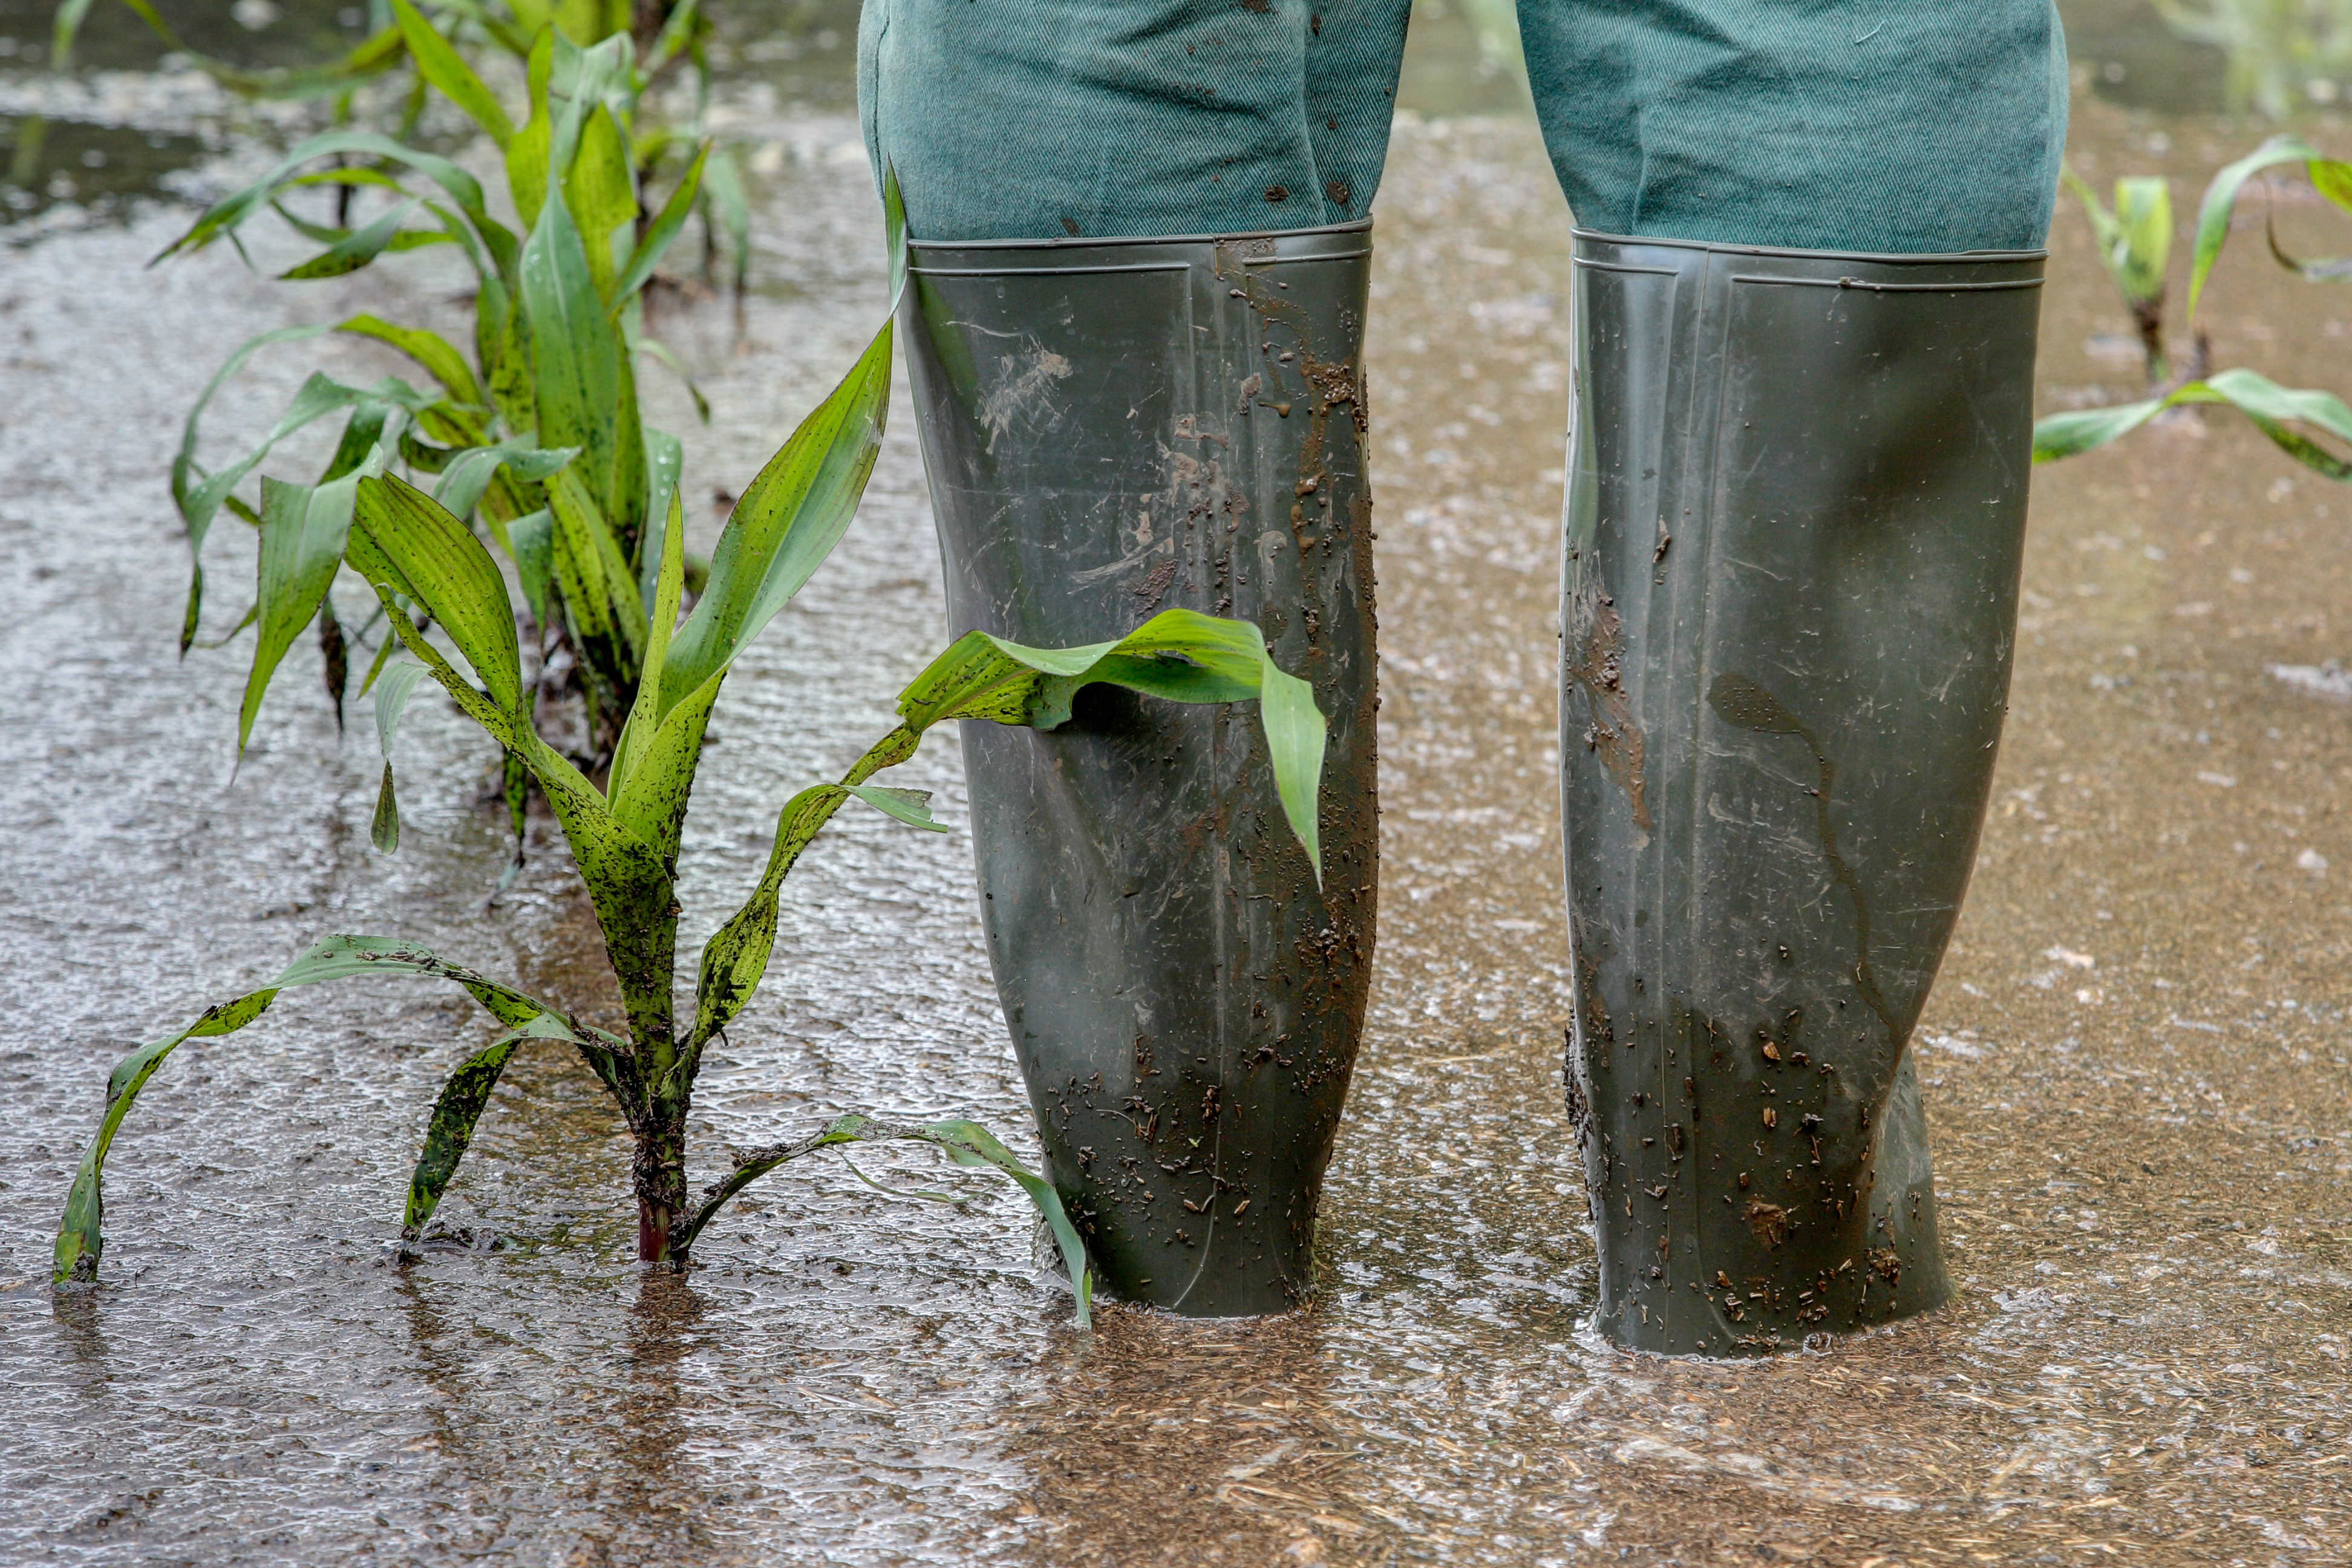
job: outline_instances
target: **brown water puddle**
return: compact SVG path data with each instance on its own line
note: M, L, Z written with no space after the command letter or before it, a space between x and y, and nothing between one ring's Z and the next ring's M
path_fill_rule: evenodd
M3 1280L0 1559L52 1562L1310 1563L2331 1561L2347 1539L2352 1200L2342 973L2351 716L2264 673L2345 650L2352 503L2218 415L2203 436L2158 432L2038 476L2014 706L1979 875L1918 1047L1961 1299L1939 1315L1759 1365L1628 1358L1580 1334L1593 1273L1559 1078L1567 1004L1554 782L1556 542L1566 395L1565 210L1526 121L1406 122L1381 198L1371 369L1383 599L1385 906L1373 1023L1332 1171L1318 1306L1262 1323L1183 1323L1113 1307L1087 1335L1034 1274L1023 1202L977 1184L967 1214L880 1197L836 1165L774 1177L716 1227L691 1276L642 1278L629 1260L622 1153L600 1093L557 1057L519 1058L444 1212L477 1241L388 1267L408 1160L441 1072L491 1031L459 998L391 985L319 994L174 1058L116 1145L105 1287L54 1299L43 1281L55 1211L115 1055L331 929L399 932L575 1003L604 993L583 912L547 858L485 914L502 853L477 736L420 699L402 739L405 847L388 863L366 848L376 751L285 679L236 784L227 784L237 655L169 656L184 568L161 483L184 403L232 342L262 327L369 309L446 323L457 279L420 252L404 300L347 279L302 296L253 280L226 254L142 273L170 222L54 237L0 270L0 544L13 613L0 627L0 715L16 761L0 798ZM1025 1142L1024 1111L969 906L968 847L845 816L795 875L769 986L702 1080L698 1172L845 1109L971 1113ZM862 749L943 628L922 478L903 395L861 524L730 685L691 822L684 886L695 934L749 891L778 802ZM712 429L661 384L656 421L688 435L690 496L740 483L854 352L879 308L873 205L846 120L781 119L760 232L763 276L739 344L721 309L654 323L707 376ZM2241 237L2211 290L2220 355L2296 384L2343 384L2338 296L2293 282ZM2059 221L2044 329L2049 401L2131 389L2105 340L2127 330L2072 213ZM2250 138L2146 124L2086 103L2077 139L2100 178L2162 166L2195 183ZM359 345L283 351L225 403L208 451L257 432L319 353L352 374L384 369ZM951 742L901 770L964 821ZM212 568L222 618L251 565L226 534ZM865 1164L883 1181L954 1180L887 1152Z

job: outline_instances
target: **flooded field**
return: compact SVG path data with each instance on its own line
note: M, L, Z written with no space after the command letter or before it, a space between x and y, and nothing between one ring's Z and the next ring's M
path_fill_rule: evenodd
M594 1015L611 984L549 823L516 889L485 909L506 854L486 743L443 703L419 699L402 734L403 851L367 847L380 760L362 717L341 741L298 650L231 781L243 647L173 658L187 555L164 484L184 410L231 346L261 329L369 310L450 327L465 277L435 251L298 290L219 249L142 270L187 220L175 197L224 189L288 126L122 43L79 86L0 58L0 126L50 114L42 174L0 240L0 729L11 739L0 806L0 1561L52 1563L2326 1563L2352 1558L2352 703L2269 673L2352 655L2352 493L2293 465L2226 409L2037 473L2012 710L1974 888L1916 1044L1958 1300L1944 1312L1760 1364L1675 1363L1613 1352L1580 1331L1595 1280L1560 1081L1566 955L1554 775L1556 547L1567 393L1567 214L1535 134L1461 32L1419 37L1379 216L1370 353L1382 601L1384 900L1373 1014L1326 1196L1319 1302L1276 1321L1191 1323L1110 1306L1085 1333L1034 1266L1025 1201L898 1152L860 1156L867 1176L969 1192L964 1213L881 1195L836 1163L793 1166L715 1225L683 1277L639 1270L620 1129L570 1057L518 1056L442 1212L460 1234L404 1268L393 1256L409 1163L441 1077L494 1029L461 995L389 983L289 996L260 1026L177 1055L114 1145L105 1284L54 1294L46 1280L56 1214L115 1058L336 930L404 935ZM701 1082L694 1176L846 1110L973 1116L1034 1149L977 927L954 740L941 733L894 781L938 790L946 838L845 816L794 876L769 982ZM650 378L648 418L683 436L699 533L863 343L883 305L878 215L837 65L855 7L781 7L726 45L720 103L755 185L753 289L739 325L723 300L666 295L648 325L697 370L714 413L703 428L674 381ZM859 524L727 689L691 820L681 888L695 943L757 879L776 806L887 728L889 699L946 637L927 500L904 388ZM2292 384L2352 389L2352 294L2279 270L2242 232L2207 291L2216 361ZM2074 165L2090 179L2168 172L2184 216L2209 174L2268 133L2214 98L2174 115L2133 100L2079 44ZM2054 226L2042 358L2044 411L2133 395L2137 348L2071 206ZM256 438L313 364L367 380L392 368L362 342L263 355L207 422L208 453ZM207 641L230 632L252 570L249 533L219 531ZM2347 223L2307 198L2278 208L2289 249L2340 254ZM2305 128L2328 152L2352 152L2352 130L2322 116Z

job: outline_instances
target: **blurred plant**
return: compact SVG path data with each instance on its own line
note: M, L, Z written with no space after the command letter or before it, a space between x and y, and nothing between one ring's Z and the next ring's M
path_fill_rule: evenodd
M459 1065L438 1098L411 1182L403 1234L419 1237L450 1180L507 1061L524 1039L574 1047L617 1103L633 1136L640 1259L682 1261L706 1224L750 1180L816 1149L887 1137L927 1141L961 1164L993 1166L1021 1183L1054 1230L1085 1319L1091 1289L1085 1251L1055 1191L971 1122L887 1123L848 1116L809 1140L751 1153L697 1203L688 1199L685 1128L702 1055L757 991L774 947L781 886L815 834L853 796L909 825L939 831L923 793L869 784L874 774L913 755L929 728L950 718L1052 729L1067 721L1076 691L1098 681L1185 703L1257 700L1282 805L1320 877L1316 811L1326 731L1307 683L1276 669L1255 625L1170 609L1116 642L1045 651L969 633L931 663L898 697L898 722L835 784L802 790L782 807L765 871L750 899L703 947L691 1024L681 1029L673 1002L679 907L674 886L684 820L708 720L731 663L807 581L845 530L876 458L886 408L893 334L887 321L859 362L745 489L718 540L706 591L684 619L684 513L670 489L635 695L602 789L535 732L508 589L498 563L457 511L388 473L380 438L342 478L314 488L264 482L265 518L348 513L348 541L335 552L373 587L394 637L415 661L391 664L376 685L376 725L387 758L373 835L380 848L395 849L400 829L390 753L411 692L427 675L535 781L551 805L592 904L622 996L627 1034L615 1035L409 943L362 935L328 937L262 989L207 1009L189 1027L131 1052L110 1077L105 1116L70 1188L54 1254L56 1280L93 1279L102 1247L102 1164L115 1132L146 1080L181 1042L240 1031L288 988L370 973L446 978L471 994L508 1031ZM894 180L886 183L895 302L906 277L903 221ZM464 669L425 635L437 625Z
M2112 213L2070 167L2062 165L2061 179L2076 195L2093 229L2102 263L2133 316L2143 344L2148 385L2158 385L2170 374L2163 329L2166 279L2173 224L2168 181L2159 177L2118 179L2116 185L2116 207ZM2197 363L2190 375L2201 373L2204 341L2200 337Z
M121 0L172 53L182 56L235 94L259 100L332 99L338 125L352 121L358 88L406 64L413 69L393 136L406 139L415 129L430 87L439 86L436 56L488 49L527 62L538 35L548 30L582 49L627 37L635 59L645 62L628 102L633 111L647 85L681 59L693 65L697 87L694 113L684 124L664 125L635 116L628 148L642 184L673 174L704 133L710 80L703 46L710 26L697 0L413 0L425 37L394 0L368 0L368 36L339 58L315 67L268 71L250 71L189 47L147 0ZM732 153L713 145L699 198L708 251L726 234L739 297L749 258L748 211ZM50 68L60 75L70 70L76 43L94 0L63 0L54 18ZM28 185L39 158L43 127L34 121L20 131L12 183ZM336 226L348 226L351 185L336 186Z
M2300 164L2315 190L2332 205L2352 213L2352 164L2323 157L2300 138L2282 134L2216 174L2200 204L2191 264L2187 315L2196 336L2197 374L2158 389L2158 395L2129 404L2057 414L2037 422L2032 438L2035 462L2053 461L2101 447L2137 428L2169 408L2218 404L2235 407L2294 460L2334 480L2352 480L2352 464L2291 426L2301 425L2352 443L2352 408L2326 391L2284 388L2252 370L2236 368L2204 375L2208 342L2196 317L2204 286L2231 231L2238 197L2252 176L2288 164ZM2352 277L2352 260L2299 261L2281 248L2273 226L2268 236L2274 259L2308 279ZM2109 270L2128 300L2134 298L2108 234L2095 212L2093 218ZM2161 349L2161 275L2152 306L2158 325L2141 328L2152 357ZM2150 242L2134 242L2144 264ZM2144 289L2147 276L2143 269L2133 274ZM2121 219L2106 220L2120 233Z
M2341 79L2352 71L2352 0L2153 0L2158 12L2177 36L2220 48L2227 58L2226 89L2232 110L2256 110L2272 120L2284 120L2301 101L2334 102Z
M456 516L474 519L515 566L540 643L535 686L551 700L570 678L584 703L591 767L608 756L637 694L661 538L646 521L659 517L680 479L680 443L642 425L635 368L641 353L677 368L676 359L643 332L639 295L695 204L708 160L705 147L640 236L640 190L629 153L631 111L647 79L624 36L583 49L552 26L541 29L528 57L528 102L520 125L410 0L389 3L421 74L498 144L520 237L489 215L480 184L453 163L370 132L334 131L299 144L266 177L216 202L164 255L204 248L267 210L325 249L279 275L293 281L343 276L393 251L454 243L475 272L473 363L439 334L362 313L336 324L267 331L236 349L189 413L173 477L173 496L187 528L193 578L180 639L184 653L196 637L204 600L203 552L214 519L226 510L261 531L257 600L245 619L257 633L237 734L241 756L269 681L293 640L315 621L339 723L350 658L329 595L341 560L360 469L406 467ZM215 469L198 461L199 420L222 384L263 347L331 331L373 339L410 357L438 384L422 391L394 376L360 388L313 374L259 445ZM281 439L333 414L345 419L336 451L314 486L264 485L258 507L235 493ZM384 196L381 213L352 227L328 227L297 216L289 200L318 185ZM509 760L507 795L520 837L527 769ZM384 631L361 689L369 689L396 638Z

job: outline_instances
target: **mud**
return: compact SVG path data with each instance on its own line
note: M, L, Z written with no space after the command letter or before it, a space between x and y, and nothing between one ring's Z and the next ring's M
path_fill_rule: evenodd
M105 1284L54 1296L45 1279L55 1213L115 1058L333 929L402 934L612 1024L617 1002L544 823L516 889L484 913L507 855L493 759L454 712L420 698L402 731L403 850L387 861L366 847L379 763L363 723L345 741L299 669L278 684L232 785L237 652L173 654L185 563L163 483L183 407L231 344L260 328L371 310L448 327L458 279L432 251L303 292L260 282L226 252L142 272L175 216L141 207L0 251L0 721L10 738L0 879L0 1560L37 1563L1313 1563L2341 1561L2352 1514L2345 1393L2352 1329L2352 1078L2345 1017L2352 708L2268 668L2324 667L2352 641L2352 502L2219 412L2037 474L2011 716L1971 897L1916 1043L1958 1299L1941 1312L1757 1364L1674 1363L1608 1352L1581 1331L1596 1286L1559 1057L1570 997L1556 813L1557 536L1566 376L1566 216L1528 122L1405 121L1381 195L1370 346L1382 582L1384 898L1371 1025L1326 1191L1317 1306L1256 1323L1185 1323L1114 1307L1085 1335L1032 1260L1024 1200L902 1150L857 1154L875 1180L969 1193L964 1212L883 1195L815 1158L768 1177L706 1233L684 1278L636 1269L624 1141L602 1091L573 1061L526 1044L506 1073L419 1264L391 1267L409 1164L442 1076L494 1033L461 994L391 983L310 993L238 1037L184 1047L115 1144ZM1035 1155L970 899L969 847L866 816L835 823L787 889L772 977L698 1084L691 1177L843 1112L974 1115ZM718 710L680 872L690 946L751 890L780 801L852 760L946 629L904 384L862 522L746 661ZM757 281L739 341L725 307L669 303L651 325L703 374L711 428L658 376L649 416L688 439L688 496L739 487L862 343L882 302L877 216L849 120L750 95L729 108L755 153ZM2352 304L2280 273L2242 233L2207 293L2217 361L2342 391ZM2129 395L2139 345L2071 212L2059 219L2044 324L2044 409ZM2086 92L2074 156L2086 178L2170 171L2179 206L2260 131L2138 116ZM257 435L309 368L381 374L365 343L282 349L222 401L207 450ZM898 773L965 822L955 747L942 736ZM221 531L211 637L239 610L250 536ZM2281 205L2281 243L2316 255L2343 237L2318 209ZM242 142L213 147L188 175L240 167Z

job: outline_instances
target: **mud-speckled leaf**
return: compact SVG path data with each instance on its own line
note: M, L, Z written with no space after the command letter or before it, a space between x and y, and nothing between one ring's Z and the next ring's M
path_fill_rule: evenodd
M522 437L492 445L465 449L446 463L435 486L433 498L455 516L462 519L470 516L501 468L517 480L543 483L561 471L578 453L578 448L541 449Z
M543 1014L564 1015L515 989L446 961L418 943L399 939L360 935L336 935L324 939L298 956L271 984L278 989L373 974L446 979L462 987L499 1021L517 1029Z
M509 523L507 530L518 578L537 625L546 627L550 613L549 594L553 570L552 516L547 509L541 509Z
M699 145L679 182L632 253L614 287L608 313L615 314L648 280L689 216L700 189L703 169L711 146L707 140Z
M971 719L1050 730L1067 721L1076 693L1088 684L1109 683L1171 700L1206 704L1257 698L1279 798L1289 824L1309 857L1319 887L1321 879L1318 801L1326 729L1308 686L1276 668L1257 627L1246 622L1174 608L1161 613L1122 639L1064 649L1032 648L978 632L967 633L915 679L899 697L898 710L907 727L919 733L944 719Z
M449 1078L436 1101L413 1175L403 1218L403 1237L415 1240L433 1215L467 1150L478 1121L509 1058L521 1041L531 1038L579 1043L563 1019L543 1013L468 1058Z
M855 366L741 493L719 540L707 588L671 645L660 697L664 713L728 666L809 579L846 531L878 452L888 401L892 331L887 323Z
M312 258L279 274L280 280L308 280L343 276L365 267L393 243L403 224L420 204L413 200L391 210Z
M851 795L911 826L935 831L946 831L930 815L927 793L866 785L822 785L795 794L780 813L769 860L754 893L707 943L700 961L695 1026L690 1040L698 1049L730 1021L757 990L773 949L781 887L803 851Z
M601 510L610 514L621 381L619 331L605 317L581 236L562 197L551 192L523 252L520 298L528 327L540 446L581 448L580 469Z
M503 149L513 135L512 126L502 106L451 44L406 0L392 0L393 16L421 76L451 100Z
M520 711L522 700L518 645L511 605L495 562L466 526L425 494L394 477L378 476L359 480L353 533L364 534L398 576L388 583L371 572L355 551L351 563L380 586L404 595L423 606L446 629L498 708L510 714Z
M94 1280L103 1247L103 1165L116 1132L149 1079L174 1049L190 1037L224 1036L239 1030L268 1008L278 994L272 987L207 1008L195 1022L174 1036L146 1044L124 1058L110 1074L104 1115L69 1188L53 1252L53 1279L58 1282Z
M1092 1280L1089 1257L1054 1185L1024 1166L1006 1146L980 1124L961 1119L918 1124L887 1122L859 1113L840 1117L812 1137L741 1155L734 1173L709 1190L692 1217L678 1226L672 1237L672 1255L684 1257L701 1232L730 1199L756 1179L811 1152L861 1142L908 1141L929 1143L960 1166L994 1170L1013 1181L1030 1199L1054 1236L1076 1300L1076 1321L1080 1328L1090 1327Z
M528 117L524 125L516 131L504 150L505 171L518 216L527 231L537 223L547 185L552 131L551 109L549 95L556 38L552 28L540 27L526 61Z
M452 162L373 132L338 131L310 138L289 152L268 175L218 201L161 255L200 248L233 230L266 204L307 163L342 153L414 170L442 188L457 205L493 258L501 277L512 278L520 247L513 234L488 215L479 183Z
M436 379L458 403L470 406L485 406L485 399L475 375L455 347L438 334L425 330L400 326L364 312L352 317L335 326L335 331L366 337L384 343L413 359Z

